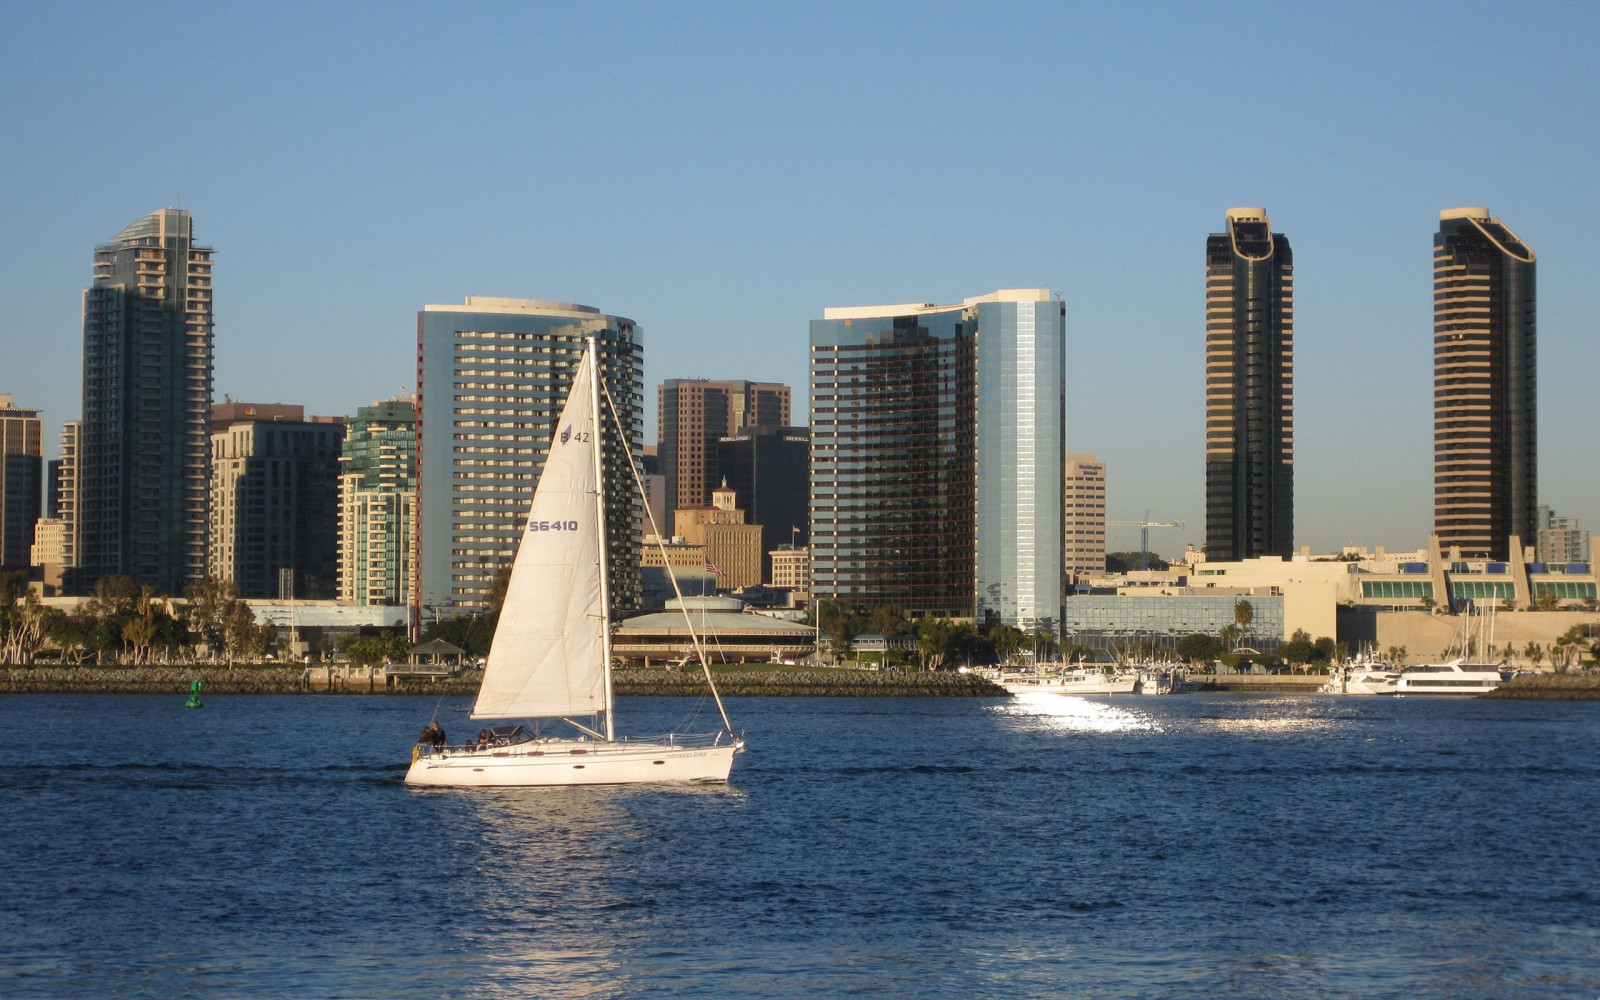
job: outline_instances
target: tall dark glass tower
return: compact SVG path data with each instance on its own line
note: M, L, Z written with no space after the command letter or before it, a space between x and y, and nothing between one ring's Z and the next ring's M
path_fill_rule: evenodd
M1229 561L1270 555L1291 556L1293 547L1293 266L1290 244L1282 233L1273 233L1265 209L1235 207L1226 211L1226 231L1208 236L1206 283L1206 454L1207 488L1206 554L1212 561Z
M1536 389L1536 332L1535 253L1485 207L1444 210L1434 242L1435 531L1443 548L1458 547L1462 555L1500 559L1521 557L1508 551L1508 539L1515 534L1527 545L1537 538Z
M213 372L212 249L194 244L191 216L184 210L164 209L144 217L95 250L93 285L84 292L79 560L85 584L107 576L128 575L164 594L175 595L206 575L209 472L209 425Z

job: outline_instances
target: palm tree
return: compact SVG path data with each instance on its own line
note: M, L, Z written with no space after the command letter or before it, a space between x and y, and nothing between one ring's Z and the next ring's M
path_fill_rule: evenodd
M1226 649L1232 650L1241 635L1241 631L1238 625L1227 625L1220 630L1219 635Z
M1241 641L1247 636L1248 628L1253 620L1254 606L1247 600L1238 600L1234 607L1235 620L1239 627Z

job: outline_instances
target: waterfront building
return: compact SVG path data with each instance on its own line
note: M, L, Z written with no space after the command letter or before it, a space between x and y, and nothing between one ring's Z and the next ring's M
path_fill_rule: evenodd
M333 599L337 593L339 460L344 434L343 417L311 417L308 421L300 405L228 403L213 406L209 576L235 582L243 599Z
M93 285L84 291L82 416L80 433L77 556L85 586L107 576L128 575L162 594L176 595L206 575L212 378L212 249L195 243L190 212L165 208L144 217L95 250Z
M409 606L414 603L412 563L416 493L416 405L411 398L390 398L360 408L345 423L345 438L340 459L339 513L338 599L352 605Z
M1064 509L1065 520L1063 573L1073 582L1105 571L1106 563L1106 466L1091 454L1070 453L1065 456L1064 482L1065 486Z
M1537 537L1536 548L1536 561L1542 563L1586 563L1590 560L1591 538L1589 530L1581 526L1578 517L1557 516L1549 506L1541 505L1536 510Z
M739 507L747 512L748 519L762 528L761 552L768 553L782 545L805 545L809 538L809 470L810 436L808 428L765 425L744 428L718 442L718 463L727 485L737 493ZM771 579L770 558L763 556L763 579Z
M664 611L629 618L620 622L615 630L613 654L623 660L649 666L651 662L694 662L696 638L722 662L792 662L815 652L816 633L812 626L744 610L743 602L735 597L689 596L683 600L667 599ZM686 619L685 608L694 625L692 631Z
M1062 634L1064 642L1093 650L1115 650L1152 642L1156 648L1173 650L1184 636L1196 633L1218 636L1223 628L1236 623L1236 607L1239 600L1250 601L1253 618L1238 645L1270 654L1285 638L1284 597L1268 594L1253 595L1183 593L1123 595L1071 594L1065 600Z
M790 387L782 384L732 380L668 379L658 387L658 422L660 471L665 476L668 508L704 506L724 475L719 466L718 441L751 426L786 426L790 421Z
M1226 232L1210 234L1206 247L1206 552L1209 559L1235 560L1267 555L1290 556L1293 546L1293 259L1288 239L1273 231L1264 208L1233 208L1226 212Z
M0 566L7 570L22 570L32 565L31 556L35 526L41 515L44 469L42 453L42 422L37 409L26 409L15 406L10 395L0 394Z
M1536 297L1534 252L1486 208L1445 209L1434 242L1434 526L1442 544L1474 557L1514 558L1505 548L1509 536L1535 540L1537 495Z
M810 564L808 548L785 545L769 553L771 569L771 587L791 590L797 600L805 600L809 598L810 588Z
M550 440L589 335L598 338L602 382L620 417L624 431L618 440L608 413L603 436L611 599L618 610L637 607L641 507L632 469L642 455L642 334L631 319L606 315L590 306L536 300L469 296L463 305L426 305L418 315L418 462L416 598L429 618L482 611L493 579L512 562Z
M713 491L710 506L680 507L675 513L675 536L692 546L703 546L706 570L714 575L719 590L740 590L763 583L762 526L745 522L745 512L736 507L736 492L725 485Z
M1064 304L1045 289L1004 290L944 307L935 304L832 308L811 324L812 441L810 555L813 594L863 606L898 605L907 612L973 619L994 610L1004 622L1026 628L1059 621L1062 593L1062 517L1064 434Z

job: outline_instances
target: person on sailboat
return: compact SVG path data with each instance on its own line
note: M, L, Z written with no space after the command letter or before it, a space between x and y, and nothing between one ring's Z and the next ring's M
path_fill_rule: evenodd
M429 728L430 732L432 745L436 751L442 751L447 742L446 733L436 720L431 723Z

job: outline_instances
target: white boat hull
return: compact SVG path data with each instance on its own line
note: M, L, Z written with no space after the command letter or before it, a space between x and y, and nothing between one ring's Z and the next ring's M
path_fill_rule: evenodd
M1135 676L1117 675L1085 680L1044 677L1046 678L1020 680L1008 678L998 683L1012 695L1044 693L1066 695L1133 694L1139 679Z
M550 741L533 744L481 750L451 749L436 753L418 753L408 771L404 782L415 785L489 787L534 787L668 783L727 783L735 754L743 750L743 741L711 746L685 747L662 743L607 743L595 741Z

